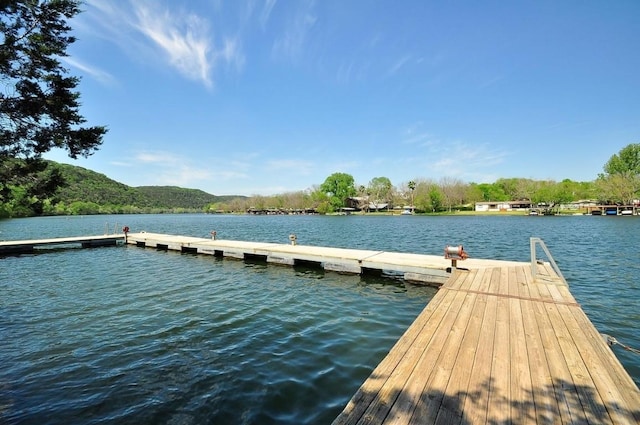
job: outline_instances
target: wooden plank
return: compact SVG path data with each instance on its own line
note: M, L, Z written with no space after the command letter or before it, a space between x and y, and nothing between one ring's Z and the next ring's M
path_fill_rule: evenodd
M524 325L525 317L522 310L522 305L525 301L521 300L520 284L518 280L518 274L514 268L508 268L508 275L510 292L515 298L509 299L510 363L510 375L511 379L510 394L512 401L510 414L512 423L525 423L535 418L535 405L532 399L532 380L529 366L531 362L528 355L527 342Z
M478 301L484 304L485 308L481 326L478 337L478 344L475 357L470 370L470 380L468 386L468 394L464 401L461 423L470 424L482 424L486 423L489 407L489 399L491 380L491 370L490 365L492 364L495 336L495 325L497 310L497 303L498 297L484 294L478 297ZM492 272L488 272L484 279L490 283L491 281ZM490 285L485 284L486 288Z
M489 423L511 423L510 412L511 399L510 382L511 378L510 361L510 349L509 312L509 299L503 296L499 296L497 300L494 339L494 344L493 355L491 363L491 374L489 384L489 397L487 417ZM498 278L498 284L496 285L499 289L498 293L501 295L508 294L508 287L505 281L505 273L503 269L498 269L494 271L494 276Z
M594 400L593 403L584 403L583 406L594 407L593 416L600 417L604 415L610 417L612 423L620 424L636 422L640 423L640 411L633 401L627 398L628 394L636 393L636 402L639 394L635 385L626 386L612 375L614 368L607 367L612 364L612 358L603 351L609 349L600 336L581 310L575 307L560 305L558 308L563 318L565 324L573 336L573 340L589 375L595 385L594 390L585 390L586 396ZM598 397L594 397L596 392Z
M376 407L370 407L376 403L376 399L388 399L392 395L386 394L378 395L391 375L402 376L400 370L396 371L401 361L405 360L404 368L411 365L405 359L414 355L407 355L409 350L419 350L430 343L430 339L450 307L454 293L439 292L433 298L414 322L394 346L386 357L374 370L370 376L358 390L338 417L334 420L333 424L339 425L371 422L375 416L373 411ZM463 280L468 277L466 273L457 273L452 277L453 281ZM386 386L386 392L393 392L393 382Z
M417 424L434 423L444 399L452 396L446 393L446 388L455 365L472 310L477 294L468 292L460 292L456 294L456 298L462 300L462 304L456 307L457 313L448 315L453 319L448 333L440 332L439 334L444 336L442 346L437 348L439 354L434 366L430 365L433 370L419 398L409 424ZM453 398L452 403L458 402Z
M451 339L456 337L450 333L456 331L454 325L467 294L456 291L441 291L436 296L442 294L443 301L440 308L441 316L436 326L430 328L430 340L426 343L421 343L423 350L410 374L405 377L406 382L402 386L398 385L395 390L402 390L398 395L395 403L389 410L387 415L379 418L380 422L369 421L361 423L408 424L418 418L427 417L427 411L421 398L425 395L437 397L439 394L433 392L432 382L436 377L438 370L444 366L440 362L443 349L451 345ZM465 282L473 279L476 273L458 273L457 275Z
M487 296L482 294L476 294L469 321L452 371L445 391L445 395L435 420L435 424L456 424L461 422L463 415L463 409L470 390L469 385L471 378L469 371L474 363L478 349L483 321L487 303ZM484 275L490 275L490 273L478 273L469 290L478 291L483 287Z
M523 331L526 342L529 370L529 374L531 381L531 389L528 395L533 402L535 411L534 415L535 421L540 424L554 424L557 418L561 418L557 400L553 388L553 382L549 368L536 317L535 300L539 295L539 291L531 281L530 268L516 268L516 273L520 282L526 282L522 285L520 294L524 297L528 296L532 301L521 301L521 308L523 319ZM526 293L521 291L526 287Z
M563 356L566 360L579 402L575 409L581 408L587 419L591 423L612 423L604 406L600 395L593 391L594 383L588 371L571 333L564 323L563 315L572 313L566 311L567 306L559 305L549 305L548 311L555 334L556 333Z
M550 394L552 389L559 407L561 422L565 424L586 423L586 416L580 404L575 385L573 381L569 367L561 349L559 340L552 324L552 320L557 320L556 316L549 313L558 309L552 303L534 303L536 322L540 334L554 386L539 390L543 392L540 396L544 397L544 390ZM543 300L551 300L547 285L536 283L536 286Z

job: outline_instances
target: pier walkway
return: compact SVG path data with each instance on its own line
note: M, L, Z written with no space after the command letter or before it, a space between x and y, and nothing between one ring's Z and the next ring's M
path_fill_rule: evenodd
M141 232L128 234L126 243L144 247L150 247L163 250L170 250L241 259L258 259L271 263L287 265L312 264L329 271L359 274L372 270L400 274L405 280L430 284L441 285L450 277L452 262L441 256L342 248L320 247L315 246L227 240L220 240L183 236ZM500 266L529 264L520 262L469 258L458 266L468 268L490 268Z
M640 391L570 293L568 288L548 265L539 267L534 280L529 266L514 266L456 271L449 281L444 285L352 398L333 424L595 424L640 424Z
M218 240L146 233L129 234L127 243L147 247L245 259L262 258L269 262L291 265L313 262L328 270L359 273L372 269L404 273L405 279L444 284L432 300L360 388L335 420L333 425L358 424L640 424L640 391L571 294L561 275L547 262L540 262L532 258L532 263L470 259L460 263L464 268L451 269L451 260L438 256L267 243Z
M52 238L47 239L27 240L0 241L0 255L7 255L29 253L33 252L38 247L45 247L55 245L59 246L66 245L80 246L84 248L115 245L119 242L125 239L124 234L114 234L110 235L86 236L74 237Z
M505 424L640 424L640 391L574 298L551 257L547 263L536 259L533 237L531 262L468 259L453 269L451 260L440 256L270 243L220 240L140 232L122 235L0 242L0 253L27 252L36 246L56 244L80 244L84 246L115 244L124 239L125 243L143 247L242 259L262 259L268 262L292 266L313 263L327 270L350 273L365 273L371 270L401 274L406 280L441 285L438 292L358 390L332 425L361 424Z

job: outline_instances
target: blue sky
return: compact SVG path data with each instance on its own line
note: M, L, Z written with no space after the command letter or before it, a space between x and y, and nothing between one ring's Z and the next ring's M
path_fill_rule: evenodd
M500 177L594 181L606 161L626 145L640 142L640 4L639 0L525 1L232 0L88 1L72 23L78 41L70 47L63 65L80 78L81 110L90 125L106 125L110 129L101 148L91 158L72 161L61 152L50 152L48 158L89 168L128 185L172 185L201 189L214 195L265 195L309 189L336 171L352 174L357 184L366 184L374 177L387 176L395 186L414 179L456 178L466 182L493 182Z

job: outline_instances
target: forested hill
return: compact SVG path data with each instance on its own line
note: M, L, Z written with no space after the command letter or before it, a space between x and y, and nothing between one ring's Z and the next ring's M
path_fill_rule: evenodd
M151 207L160 208L166 207L171 208L197 208L202 209L203 207L219 201L224 197L220 197L209 194L201 190L182 188L174 186L141 186L135 188L142 197L149 200Z
M58 168L66 182L65 186L61 187L56 194L57 201L68 205L79 202L96 204L102 206L132 206L142 209L152 209L169 210L174 209L201 210L212 203L229 201L237 196L216 196L197 189L190 189L171 186L151 186L131 187L113 180L102 174L81 167L53 162L49 162L49 167Z

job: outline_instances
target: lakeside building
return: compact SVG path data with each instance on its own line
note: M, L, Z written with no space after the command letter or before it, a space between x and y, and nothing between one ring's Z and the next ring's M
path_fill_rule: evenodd
M532 202L524 200L522 201L498 201L476 202L475 205L475 211L480 212L519 211L526 212L532 208Z

